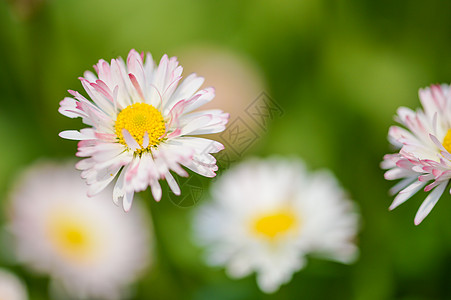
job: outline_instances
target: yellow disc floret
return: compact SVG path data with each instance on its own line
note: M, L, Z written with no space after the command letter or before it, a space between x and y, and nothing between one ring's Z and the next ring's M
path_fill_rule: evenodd
M447 151L451 153L451 130L450 128L447 132L446 136L444 138L443 143L442 143L444 147Z
M95 226L94 220L91 220L93 224L88 224L86 220L81 220L79 215L60 209L56 212L50 213L46 222L46 232L56 253L61 256L75 263L88 263L93 260L97 259L103 246L100 238L90 225Z
M272 240L279 236L283 235L296 228L297 228L298 222L297 218L291 211L287 210L281 210L266 214L261 215L254 219L253 228L255 233L268 239Z
M134 103L136 104L129 105L118 114L115 124L115 131L120 143L127 146L127 144L122 133L125 128L142 148L135 151L139 154L146 150L150 150L151 147L158 145L161 141L166 129L164 120L162 114L152 105L144 103ZM149 142L147 146L143 148L143 141L146 132L149 138Z

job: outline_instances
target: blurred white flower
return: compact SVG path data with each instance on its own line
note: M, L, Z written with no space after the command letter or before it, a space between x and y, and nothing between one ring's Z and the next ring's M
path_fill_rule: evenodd
M216 93L215 100L202 106L207 109L213 109L218 108L228 112L232 121L238 117L242 118L253 130L260 131L259 125L252 121L246 111L249 106L265 90L265 86L262 74L264 74L251 59L245 56L227 49L215 46L199 45L180 49L179 59L183 64L185 70L189 73L194 71L206 78L205 83L208 86L214 86Z
M10 272L0 268L0 299L5 300L28 300L27 292L26 288L22 281Z
M106 191L93 198L86 197L86 185L79 177L78 172L69 165L59 165L55 163L39 163L26 170L17 182L11 194L10 220L9 227L14 237L16 254L19 260L37 272L50 275L56 286L62 286L67 294L80 299L90 298L121 299L127 288L148 265L150 248L152 241L149 230L150 226L145 210L138 205L128 214L111 205L111 193Z
M405 107L400 107L397 112L396 120L407 129L396 126L390 127L388 138L392 145L400 149L398 153L385 155L381 167L388 170L385 174L385 178L389 180L403 179L391 189L390 194L397 194L389 209L393 209L405 202L421 189L426 192L430 192L421 205L414 219L415 226L420 224L431 211L447 187L451 178L451 94L449 85L435 85L419 90L419 97L423 108L415 111Z
M149 185L155 200L160 201L162 192L159 180L166 180L173 193L180 196L180 189L171 171L187 178L188 174L182 166L206 177L214 177L217 170L216 159L210 154L219 152L225 147L220 143L212 140L191 136L222 132L228 120L228 114L216 109L197 111L199 107L211 101L216 94L212 87L199 90L205 79L192 73L179 85L183 68L179 65L176 57L163 56L158 66L155 64L150 53L146 54L131 50L125 63L121 58L111 60L111 65L102 59L94 66L97 75L87 70L80 80L91 101L75 91L69 91L74 98L67 97L60 102L59 113L72 118L81 117L83 122L90 127L80 131L70 130L61 132L60 136L68 139L79 140L77 156L85 158L76 165L78 169L83 170L82 175L89 186L88 195L96 195L117 177L113 192L113 199L117 204L121 199L126 212L131 208L134 193L145 190Z
M218 266L225 266L227 273L232 277L243 277L254 271L257 273L257 282L261 290L268 293L276 291L281 285L290 281L293 273L302 268L306 263L305 256L311 252L326 258L345 263L350 263L355 259L358 251L354 243L358 227L358 216L354 211L354 206L345 196L342 190L332 175L325 171L308 174L300 160L271 158L267 160L250 160L230 169L215 182L212 187L213 201L200 207L195 216L194 223L195 237L198 243L206 247L207 264Z

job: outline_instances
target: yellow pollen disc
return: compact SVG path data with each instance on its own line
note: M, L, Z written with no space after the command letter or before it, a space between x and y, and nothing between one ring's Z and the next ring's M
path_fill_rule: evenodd
M442 143L444 147L447 151L451 153L451 130L450 128L447 132L446 136L444 138L443 143Z
M253 225L254 232L259 235L272 240L273 239L280 236L285 234L292 230L297 228L298 223L298 219L293 213L288 210L281 210L273 213L267 214L262 215L255 219Z
M78 263L87 262L96 258L99 252L100 239L96 237L96 235L93 230L88 224L76 216L71 214L68 212L59 212L61 211L52 213L47 221L47 233L50 241L53 245L56 252L67 259L72 260ZM90 225L95 226L95 223Z
M143 103L134 103L136 104L129 105L118 114L115 124L115 131L120 143L127 146L121 130L126 129L141 147L141 149L136 150L137 153L141 153L146 150L150 150L151 147L159 144L166 130L164 120L162 115L156 108L149 104ZM149 138L149 143L147 147L143 147L144 136L147 131Z

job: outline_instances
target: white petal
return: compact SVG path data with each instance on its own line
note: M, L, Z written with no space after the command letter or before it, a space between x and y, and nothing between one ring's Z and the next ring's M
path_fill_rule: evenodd
M392 203L389 208L391 210L395 209L397 207L409 199L423 187L425 186L426 182L422 182L418 181L414 183L413 183L409 186L403 190L398 193L400 194L397 195Z
M181 193L180 187L179 186L177 182L174 178L171 173L167 172L165 176L165 178L169 186L173 192L174 194L179 196Z
M92 197L98 194L105 189L108 185L114 178L114 176L110 176L112 177L106 179L106 180L101 181L97 181L89 185L88 188L87 195L90 197Z
M113 190L113 202L117 205L119 205L119 199L124 197L125 193L125 174L127 169L125 170L123 169L120 173Z
M143 148L147 148L149 144L149 136L147 131L146 131L143 137L143 141L142 146Z
M216 141L204 138L194 137L188 136L186 137L179 137L175 140L182 142L184 146L192 147L197 150L195 151L198 153L216 153L224 149L224 146L220 143Z
M402 180L396 184L389 190L389 194L393 196L399 192L407 186L414 182L413 181L418 178L416 176L414 177L406 178Z
M123 205L124 211L128 212L130 209L132 205L134 195L134 191L132 190L133 191L126 192L124 197L123 198Z
M150 183L151 191L153 196L155 200L155 201L159 202L161 199L162 194L162 190L160 185L158 181L159 180L151 180Z
M126 129L124 129L126 128L122 129L122 134L126 142L128 147L133 151L135 151L140 148L139 144L136 141Z
M194 95L191 99L195 99L189 106L185 108L184 113L187 113L192 111L209 102L215 97L215 92L214 88L210 87L200 91ZM196 96L200 95L200 97Z
M285 281L280 275L275 275L268 272L264 273L259 273L257 277L257 283L259 287L263 292L268 293L273 293L277 291L282 283Z
M125 147L121 144L117 143L103 143L105 144L100 144L95 147L95 153L93 153L92 158L98 163L106 162L107 163L113 160L119 156L124 153L124 151Z
M415 225L419 225L423 220L430 212L436 204L440 197L443 193L449 181L445 181L438 186L432 191L430 193L423 202L420 207L415 217L414 221Z
M175 91L166 104L164 109L165 113L168 113L175 103L179 102L181 100L188 99L193 96L196 91L200 88L204 81L204 77L199 77L193 73L186 77Z
M75 130L67 130L59 133L59 136L66 139L73 140L89 140L94 138L90 135L87 135Z
M209 123L212 119L213 118L209 115L205 115L203 116L202 116L193 120L184 126L181 130L181 135L185 135L190 133L209 124Z
M385 172L384 174L384 178L388 180L393 180L400 179L406 177L412 177L413 174L415 174L414 172L409 170L403 169L396 167Z
M88 158L81 160L77 162L75 166L77 170L85 170L91 168L95 165L95 161L91 158Z

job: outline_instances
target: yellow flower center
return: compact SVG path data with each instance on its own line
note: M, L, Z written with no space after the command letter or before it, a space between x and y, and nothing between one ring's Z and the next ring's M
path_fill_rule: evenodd
M286 234L291 231L297 229L299 221L297 217L291 211L287 210L282 210L267 214L261 215L254 219L253 226L254 233L260 236L262 236L270 240L274 240L276 238Z
M451 130L450 128L447 132L446 136L444 138L443 143L442 143L444 147L447 151L451 153Z
M115 124L115 131L120 143L127 146L121 130L126 129L141 147L141 149L136 150L137 153L141 153L146 150L150 150L150 148L159 144L166 130L164 120L162 115L156 108L149 104L143 103L134 103L136 104L129 105L118 114ZM148 145L143 146L144 137L147 132L149 139Z
M101 239L95 232L95 222L90 222L73 213L59 210L52 213L47 220L47 233L50 241L53 245L57 253L58 253L63 257L78 263L88 262L93 260L98 257L101 243Z

